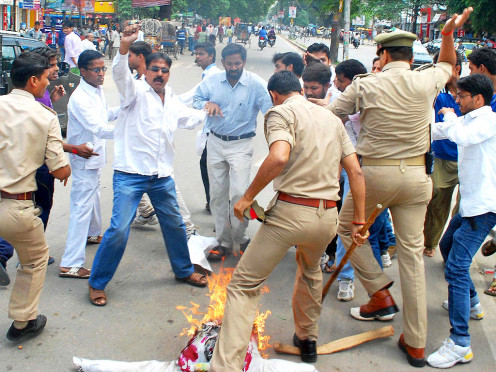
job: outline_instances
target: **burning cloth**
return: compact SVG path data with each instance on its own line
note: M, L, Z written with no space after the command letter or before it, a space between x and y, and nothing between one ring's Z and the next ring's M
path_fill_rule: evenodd
M221 326L214 322L202 324L202 328L195 333L181 353L177 361L171 362L148 361L144 362L121 362L105 360L90 360L74 357L73 362L79 371L90 372L197 372L210 370L210 361ZM273 359L263 359L258 349L258 342L254 333L250 342L245 359L243 372L318 372L312 365L301 363L295 363L283 360Z

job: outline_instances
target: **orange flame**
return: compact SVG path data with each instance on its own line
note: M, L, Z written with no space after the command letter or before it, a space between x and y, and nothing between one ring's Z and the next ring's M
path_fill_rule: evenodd
M200 311L200 305L190 301L191 307L181 306L176 306L176 309L181 310L190 325L190 328L184 328L180 334L182 336L186 335L192 337L195 333L196 329L201 328L201 325L208 322L222 322L227 294L226 288L232 277L235 268L227 268L221 267L219 274L213 273L209 276L208 286L210 291L207 295L211 300L206 312ZM269 343L270 336L264 336L266 318L272 313L269 311L260 314L257 310L257 315L254 322L253 331L258 337L258 347L260 352L272 346ZM261 288L261 294L270 292L269 287L265 286ZM203 315L202 319L196 319L196 315ZM269 356L261 353L265 359Z

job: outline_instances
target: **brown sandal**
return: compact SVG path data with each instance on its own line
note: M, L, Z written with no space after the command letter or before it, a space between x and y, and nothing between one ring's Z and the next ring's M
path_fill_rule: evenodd
M493 279L493 280L490 286L487 290L484 291L485 294L492 296L496 296L496 279Z
M89 286L89 298L91 303L96 306L104 306L106 305L106 301L107 299L104 290L98 290Z
M195 272L189 276L184 278L180 278L176 276L176 280L195 286L199 287L203 287L207 286L208 282L206 276L202 274Z

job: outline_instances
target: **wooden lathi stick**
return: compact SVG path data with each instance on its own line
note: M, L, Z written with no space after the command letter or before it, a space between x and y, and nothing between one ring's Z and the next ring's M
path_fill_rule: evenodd
M381 328L336 340L317 347L317 354L319 355L330 354L357 346L363 343L381 338L389 337L394 335L394 329L392 325L389 325ZM300 348L293 346L276 342L274 346L276 352L287 354L300 355Z
M342 258L340 263L334 272L333 272L323 288L322 297L322 301L323 301L329 290L332 284L345 265L348 261L357 246L355 243L352 243L350 247ZM365 235L367 231L374 222L378 214L381 212L382 206L381 204L377 204L371 214L366 221L366 222L359 231L360 235Z

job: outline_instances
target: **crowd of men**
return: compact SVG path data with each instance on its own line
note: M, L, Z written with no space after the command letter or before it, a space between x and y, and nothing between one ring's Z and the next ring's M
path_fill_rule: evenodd
M139 40L140 25L126 25L111 67L120 100L119 107L109 107L102 87L107 69L101 53L91 48L76 55L66 46L66 58L81 74L81 83L69 100L67 144L62 143L59 124L50 104L65 94L61 86L49 93L46 88L57 76L59 51L48 47L24 53L15 59L12 70L13 91L0 99L0 115L7 119L0 129L0 142L14 141L15 146L0 146L3 163L0 169L0 285L10 283L5 267L15 248L19 263L8 310L13 321L6 337L13 342L40 333L48 319L38 311L39 298L50 259L43 229L48 222L55 178L65 182L72 173L69 231L59 270L59 277L89 279L89 299L94 306L107 305L106 288L119 266L132 225L159 224L176 280L204 288L209 281L203 273L196 272L189 255L188 239L196 230L173 177L174 131L204 126L197 145L207 204L214 218L217 244L208 257L218 261L238 248L243 253L228 287L222 328L211 361L211 371L241 371L263 283L292 246L296 247L297 269L293 291L294 345L299 348L303 362L317 361L318 320L322 301L322 272L335 269L325 261L333 254L337 266L353 245L357 247L339 275L338 300L353 300L357 276L370 297L369 303L350 309L350 316L361 321L392 320L399 310L389 290L394 281L382 270L391 264L388 248L396 247L403 301L403 332L397 342L412 366L446 368L473 360L468 321L485 317L468 270L474 256L496 223L496 178L491 165L496 154L496 52L486 47L475 50L469 57L470 75L461 79L462 56L454 50L453 31L463 26L470 14L471 8L445 22L441 47L434 64L411 71L413 34L399 30L377 36L378 50L371 75L360 61L347 60L333 69L327 45L312 44L303 57L293 52L274 55L275 72L268 83L245 68L247 52L240 44L228 44L222 51L223 72L215 66L216 51L212 43L197 43L193 49L202 72L201 82L188 92L177 96L168 85L172 59ZM449 313L451 330L441 347L426 358L427 314L424 257L432 257L438 244L445 264L448 298L442 305ZM106 139L114 139L113 209L109 227L102 236L100 205L100 174L106 163ZM255 197L272 181L276 192L265 212L265 220L252 239L248 238L246 211L252 207ZM264 130L269 152L251 183L250 176L258 112L265 114ZM85 267L85 248L88 243L99 244L91 270ZM377 203L382 205L381 212L367 233L360 232ZM459 185L459 199L446 231L454 189ZM489 255L496 251L493 240L484 245L482 254ZM496 295L495 281L485 293ZM71 38L71 24L66 24L66 40ZM432 121L433 101L436 120ZM394 236L389 218L394 222Z

